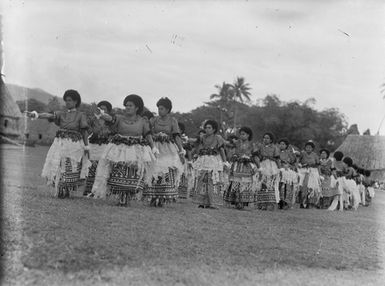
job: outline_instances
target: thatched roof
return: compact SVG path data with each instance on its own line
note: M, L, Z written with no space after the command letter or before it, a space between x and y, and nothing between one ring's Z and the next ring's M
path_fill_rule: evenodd
M385 136L354 135L348 135L342 144L338 147L337 151L343 152L345 156L351 157L356 165L364 168L370 170L385 170Z
M18 106L14 100L13 99L3 80L0 75L0 116L15 118L19 118L23 117Z

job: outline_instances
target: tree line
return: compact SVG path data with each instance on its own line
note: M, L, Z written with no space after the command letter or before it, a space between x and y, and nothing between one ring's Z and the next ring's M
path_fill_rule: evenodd
M255 140L260 141L265 132L272 132L277 138L287 138L292 145L302 148L306 141L313 140L321 148L327 148L333 151L339 146L348 134L359 134L357 125L353 124L349 128L345 115L336 108L332 107L319 111L314 108L315 100L311 98L303 102L296 100L287 102L283 101L276 94L270 94L260 99L252 101L251 87L243 77L237 77L233 83L223 83L215 86L217 92L209 95L209 101L189 112L183 113L177 112L171 113L177 120L185 125L186 135L193 137L197 135L205 120L212 119L218 122L220 126L220 133L226 138L236 133L237 129L245 125L252 129ZM55 97L46 104L32 98L17 102L21 111L32 110L39 112L50 112L63 108L63 104L59 102L59 98ZM90 117L95 104L82 103L80 109ZM118 115L124 111L120 108L113 108ZM370 130L366 130L363 135L370 135Z

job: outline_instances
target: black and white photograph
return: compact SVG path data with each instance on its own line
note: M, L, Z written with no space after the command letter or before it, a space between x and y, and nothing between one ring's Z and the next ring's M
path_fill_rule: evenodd
M162 285L166 286L279 285L385 285L385 2L381 0L207 0L110 0L1 0L0 5L0 103L1 285Z

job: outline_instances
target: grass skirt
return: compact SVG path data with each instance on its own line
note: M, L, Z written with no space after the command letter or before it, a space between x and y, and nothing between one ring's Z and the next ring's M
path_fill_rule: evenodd
M309 205L318 205L319 201L322 196L321 182L319 173L317 168L300 168L299 171L300 178L301 194L301 199L300 204L301 202L304 206Z
M349 179L343 178L343 190L344 188L343 196L344 204L351 207L356 210L358 207L361 200L358 187L355 181L351 179Z
M298 173L290 169L280 169L280 181L279 188L280 200L290 206L291 206L295 203L296 197L298 190L299 177Z
M240 160L236 160L238 161L233 162L230 170L229 181L229 185L226 190L224 194L224 201L229 204L240 204L247 205L255 202L255 186L254 171L256 167L255 163L249 162L243 162Z
M155 141L154 144L159 149L159 154L151 168L152 181L150 185L144 190L143 195L147 200L159 198L166 202L173 202L179 197L178 189L184 169L184 167L181 161L176 144L171 142L161 142Z
M261 171L259 175L259 183L257 187L257 191L256 202L258 208L263 208L270 204L275 204L279 202L279 170L275 162L267 159L261 162L261 168L260 166Z
M194 173L187 163L185 163L184 166L184 172L182 175L178 189L178 192L179 198L184 199L188 199L190 196L191 191L194 185Z
M86 168L81 168L86 164L82 164L84 152L84 145L83 141L73 141L68 138L58 138L56 137L47 154L41 176L47 180L47 184L55 187L52 191L54 196L60 196L60 194L64 189L67 191L71 190L76 192L77 186L81 184L87 172Z
M103 154L105 147L106 149L107 144L91 144L90 142L89 146L90 150L90 161L88 171L86 178L86 184L84 193L88 194L89 192L90 194L95 180L95 178L98 162L100 159L102 154Z
M223 169L223 163L219 155L201 155L197 159L193 164L195 177L194 184L194 188L192 192L192 196L193 202L197 204L206 206L223 205L223 186L224 182Z
M104 150L97 167L94 185L93 184L92 192L96 198L105 198L108 194L113 193L115 194L125 192L130 194L131 196L140 194L143 189L145 184L150 184L152 178L150 174L151 167L155 159L150 147L146 145L136 144L130 145L109 143Z

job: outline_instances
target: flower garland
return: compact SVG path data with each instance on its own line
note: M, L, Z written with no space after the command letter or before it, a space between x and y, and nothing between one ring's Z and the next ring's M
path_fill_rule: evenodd
M136 145L138 144L144 146L150 145L149 144L149 142L145 139L141 137L122 137L121 135L117 134L110 138L109 142L116 145L124 144L128 146Z
M73 141L74 142L80 141L82 140L82 136L79 132L75 130L63 129L59 129L56 133L56 138L69 139Z
M108 144L110 139L110 137L109 136L101 135L92 134L92 135L89 139L89 143L92 144L102 145L103 144Z
M162 132L161 132L157 134L155 134L153 135L153 139L155 142L164 143L175 143L175 142L174 138Z
M246 156L233 155L232 157L232 161L235 162L241 163L244 164L249 163L253 163L252 159L250 157Z
M199 151L199 156L203 156L206 155L210 156L214 156L218 155L218 151L214 148L204 148Z

